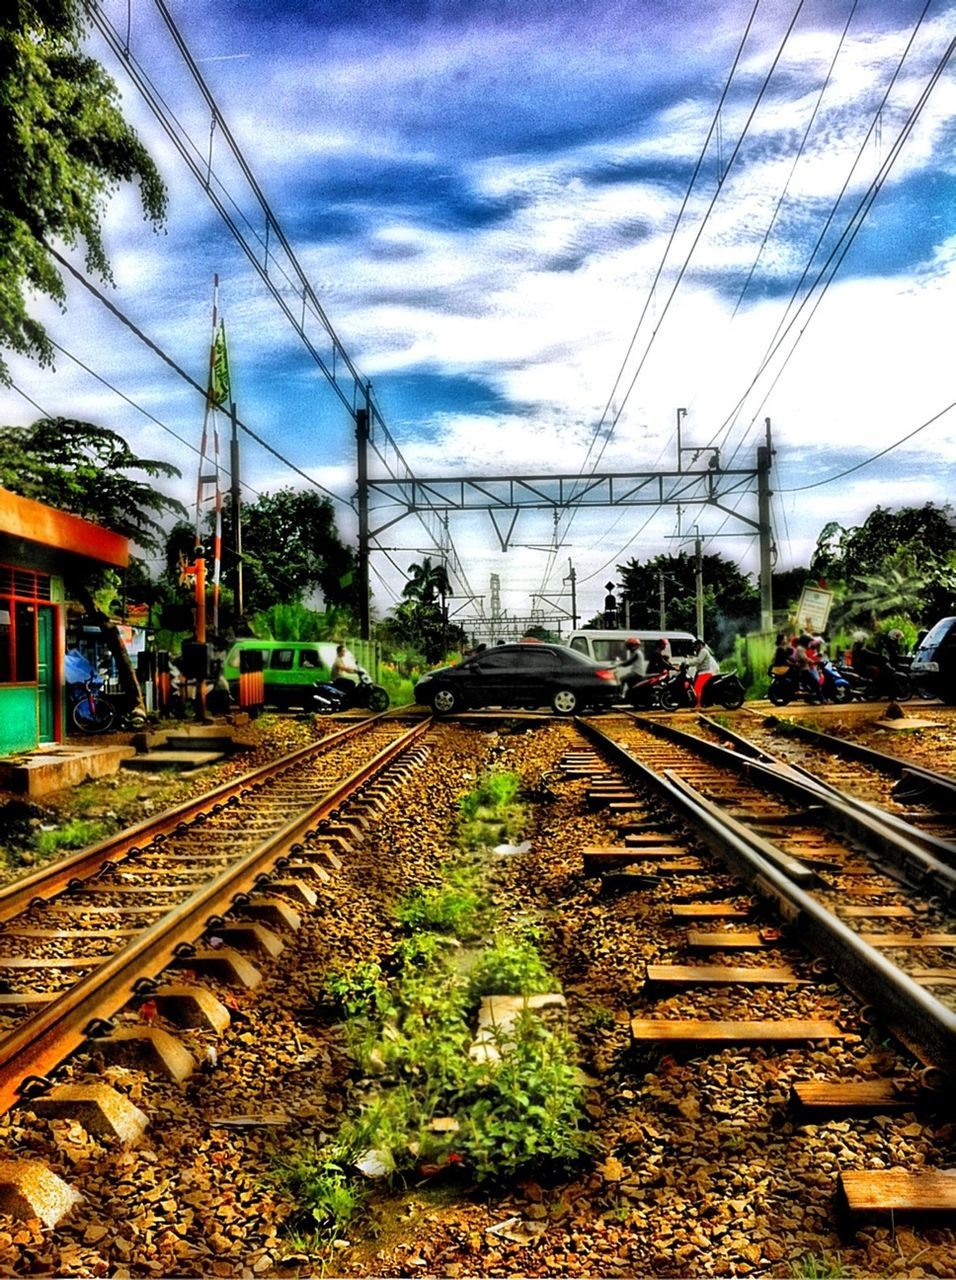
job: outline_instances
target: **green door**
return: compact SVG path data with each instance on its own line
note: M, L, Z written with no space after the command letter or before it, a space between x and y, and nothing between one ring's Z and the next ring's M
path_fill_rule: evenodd
M56 728L55 703L57 692L55 681L55 609L41 606L37 610L38 705L39 737L40 743L54 741Z

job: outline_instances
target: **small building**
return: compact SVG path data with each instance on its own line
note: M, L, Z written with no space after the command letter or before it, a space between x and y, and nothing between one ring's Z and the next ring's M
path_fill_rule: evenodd
M128 539L88 521L0 488L0 756L19 751L29 751L44 743L63 742L65 735L63 665L65 645L65 579L104 568L125 569L129 560Z

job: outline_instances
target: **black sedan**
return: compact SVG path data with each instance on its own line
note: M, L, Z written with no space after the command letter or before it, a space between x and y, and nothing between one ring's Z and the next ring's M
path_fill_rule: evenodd
M620 697L620 688L614 669L606 664L599 664L561 645L523 642L499 645L479 652L456 666L442 667L425 674L415 688L416 702L431 707L436 714L446 714L468 707L494 706L535 708L549 704L556 713L572 714L585 708L608 706Z

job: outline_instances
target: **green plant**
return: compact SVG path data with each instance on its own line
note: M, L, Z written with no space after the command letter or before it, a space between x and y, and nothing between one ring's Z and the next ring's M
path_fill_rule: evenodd
M313 1146L304 1146L277 1160L275 1167L278 1184L297 1202L293 1217L293 1227L325 1243L330 1243L342 1234L364 1202L364 1191L346 1172L346 1162L342 1148L337 1144L334 1148L320 1149Z
M474 1001L487 994L529 995L560 990L560 985L548 969L538 952L536 944L539 938L539 930L528 928L518 934L501 934L480 955L470 975L469 994Z
M831 1259L828 1255L824 1254L819 1257L808 1253L790 1264L790 1273L794 1280L840 1280L848 1274L837 1254L836 1259Z
M430 929L463 937L474 936L483 902L472 890L450 887L414 889L401 900L396 909L396 916L400 924L410 930Z
M501 1047L502 1057L492 1070L484 1063L473 1067L476 1094L464 1115L456 1146L478 1182L508 1181L534 1168L552 1172L570 1169L593 1149L593 1139L585 1127L581 1088L575 1081L575 1070L568 1038L548 1030L538 1017L526 1012Z
M74 818L57 829L49 831L41 831L37 839L37 850L41 855L48 856L62 849L78 849L93 844L104 837L108 829L106 824L95 820Z

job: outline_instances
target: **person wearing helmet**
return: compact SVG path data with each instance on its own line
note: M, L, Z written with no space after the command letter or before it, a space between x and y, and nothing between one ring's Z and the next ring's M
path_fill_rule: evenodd
M694 691L698 706L702 705L702 696L704 688L712 677L720 672L719 664L709 648L701 638L695 638L693 646L693 656L687 661L688 673L694 680Z
M626 697L633 685L646 678L647 672L647 665L640 639L632 637L625 642L625 655L617 665L617 676Z
M894 628L887 632L883 640L882 651L892 667L898 668L904 655L904 635L900 629Z
M647 658L646 666L648 675L657 675L671 671L672 667L670 659L670 645L668 640L663 637L656 642L653 650Z

